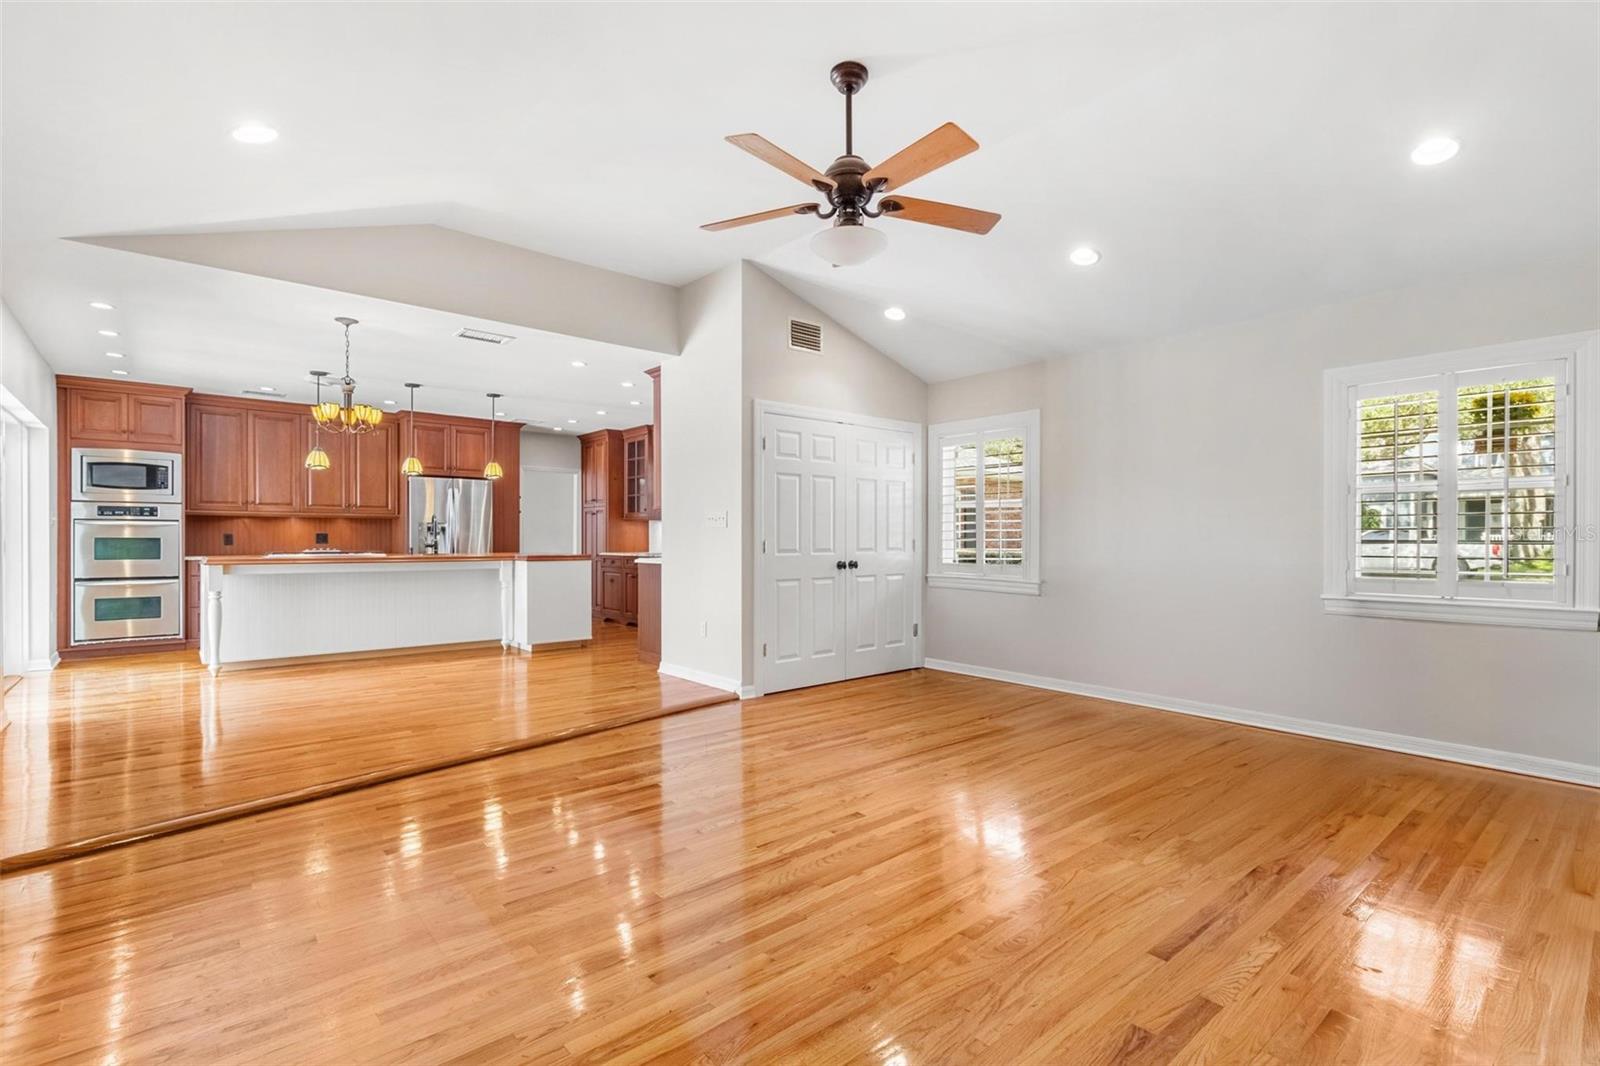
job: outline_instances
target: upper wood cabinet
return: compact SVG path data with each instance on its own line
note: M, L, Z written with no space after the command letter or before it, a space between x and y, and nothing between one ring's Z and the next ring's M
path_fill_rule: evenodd
M130 394L128 398L128 441L132 443L180 447L184 441L184 401L179 397Z
M298 475L302 482L301 504L304 511L319 513L341 513L347 506L347 473L350 466L351 437L345 434L319 431L314 419L308 414L298 416L300 440L296 455L299 468ZM315 444L320 444L330 460L329 469L315 471L304 466L304 457Z
M481 426L452 423L450 427L450 471L453 476L480 477L490 458L490 431L487 425Z
M62 376L58 378L65 411L65 438L69 446L107 444L168 450L182 449L185 437L185 389L101 381L97 379Z
M652 380L653 404L652 408L653 420L650 441L650 500L648 518L660 520L661 516L662 486L661 472L662 436L661 371L660 366L644 371Z
M239 512L246 509L247 497L246 410L235 407L214 407L196 403L190 405L188 444L186 451L186 510L203 512Z
M386 421L368 433L348 438L346 471L347 477L346 504L352 512L377 516L399 515L399 484L398 423Z
M627 519L645 519L649 517L650 501L650 442L651 426L641 426L623 431L621 438L623 455L622 465L623 505L623 517Z
M581 439L581 470L582 498L584 506L603 504L606 498L607 454L607 438L605 432L585 435Z
M415 442L408 436L402 443L402 451L406 451L408 455L414 454L421 462L426 476L447 476L450 470L449 448L450 426L447 422L425 420L419 416L415 421Z
M305 470L301 415L292 409L280 412L248 411L248 431L247 456L250 490L247 506L250 511L263 512L295 513L301 504L300 477Z

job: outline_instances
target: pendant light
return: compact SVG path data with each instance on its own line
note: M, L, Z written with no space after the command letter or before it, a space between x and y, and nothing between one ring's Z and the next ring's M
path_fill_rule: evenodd
M333 319L343 326L345 338L345 372L341 382L342 397L340 402L318 402L311 410L319 426L326 427L331 431L357 434L368 432L381 423L383 416L382 410L354 400L355 381L350 374L350 329L359 322L352 318L341 316Z
M320 443L321 422L319 419L314 425L314 433L313 446L304 459L305 468L314 472L328 470L331 466L330 458ZM314 370L309 373L314 377L317 391L317 405L312 408L314 412L321 407L320 391L323 378L329 374L325 371Z
M402 473L408 477L420 476L424 471L423 465L416 454L415 401L415 389L421 386L418 382L404 383L410 394L410 410L411 446L408 456L404 461L401 468Z
M497 401L503 394L490 392L486 394L491 399L491 421L490 458L483 471L483 477L488 480L497 480L503 476L502 466L493 458L495 449L495 421Z

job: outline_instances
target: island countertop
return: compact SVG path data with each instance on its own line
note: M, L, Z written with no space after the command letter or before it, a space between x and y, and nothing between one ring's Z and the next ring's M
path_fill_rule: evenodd
M187 556L185 560L208 566L334 564L489 562L494 561L588 561L591 557L585 554L527 554L505 553L469 554L392 554L330 553L298 553L275 555L212 555Z
M592 639L592 556L509 553L413 555L300 553L286 555L213 555L189 557L199 576L201 661L216 672L227 666L265 665L333 656L366 655L489 643L531 651L535 647Z

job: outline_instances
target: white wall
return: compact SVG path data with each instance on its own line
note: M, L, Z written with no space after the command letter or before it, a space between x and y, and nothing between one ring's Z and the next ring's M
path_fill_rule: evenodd
M922 424L926 417L928 386L911 372L866 343L753 264L743 263L743 319L742 328L744 387L742 451L743 524L753 532L743 543L743 639L742 676L746 684L754 682L755 637L754 598L754 545L758 535L754 504L754 400L781 402ZM824 350L820 353L794 351L788 345L788 324L792 317L822 325Z
M0 386L4 391L9 410L30 425L27 455L27 569L29 582L26 593L30 622L26 653L29 668L47 668L55 655L56 495L56 410L54 373L7 307L0 300ZM0 507L16 507L17 500L3 499ZM0 596L15 596L16 590L0 589Z
M1114 351L1080 356L930 387L929 422L1038 407L1042 414L1042 595L1038 598L942 589L926 590L927 656L1116 689L1600 766L1600 634L1331 616L1321 611L1322 371L1326 368L1600 327L1600 275L1591 261L1573 269L1443 282Z
M520 489L519 544L522 553L553 554L577 553L581 545L579 525L580 499L581 444L576 436L524 429L520 435Z
M662 669L688 672L736 688L741 677L742 603L740 548L743 539L742 472L741 264L733 264L679 290L679 320L682 331L681 356L662 365ZM709 516L726 516L726 525L713 524Z

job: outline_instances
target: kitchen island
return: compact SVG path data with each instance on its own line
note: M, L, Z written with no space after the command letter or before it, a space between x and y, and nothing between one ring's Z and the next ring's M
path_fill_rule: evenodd
M586 555L403 555L313 554L199 557L201 609L200 659L215 674L225 666L261 666L307 659L392 654L491 643L527 650L546 645L585 642L592 636L588 591L591 561Z

